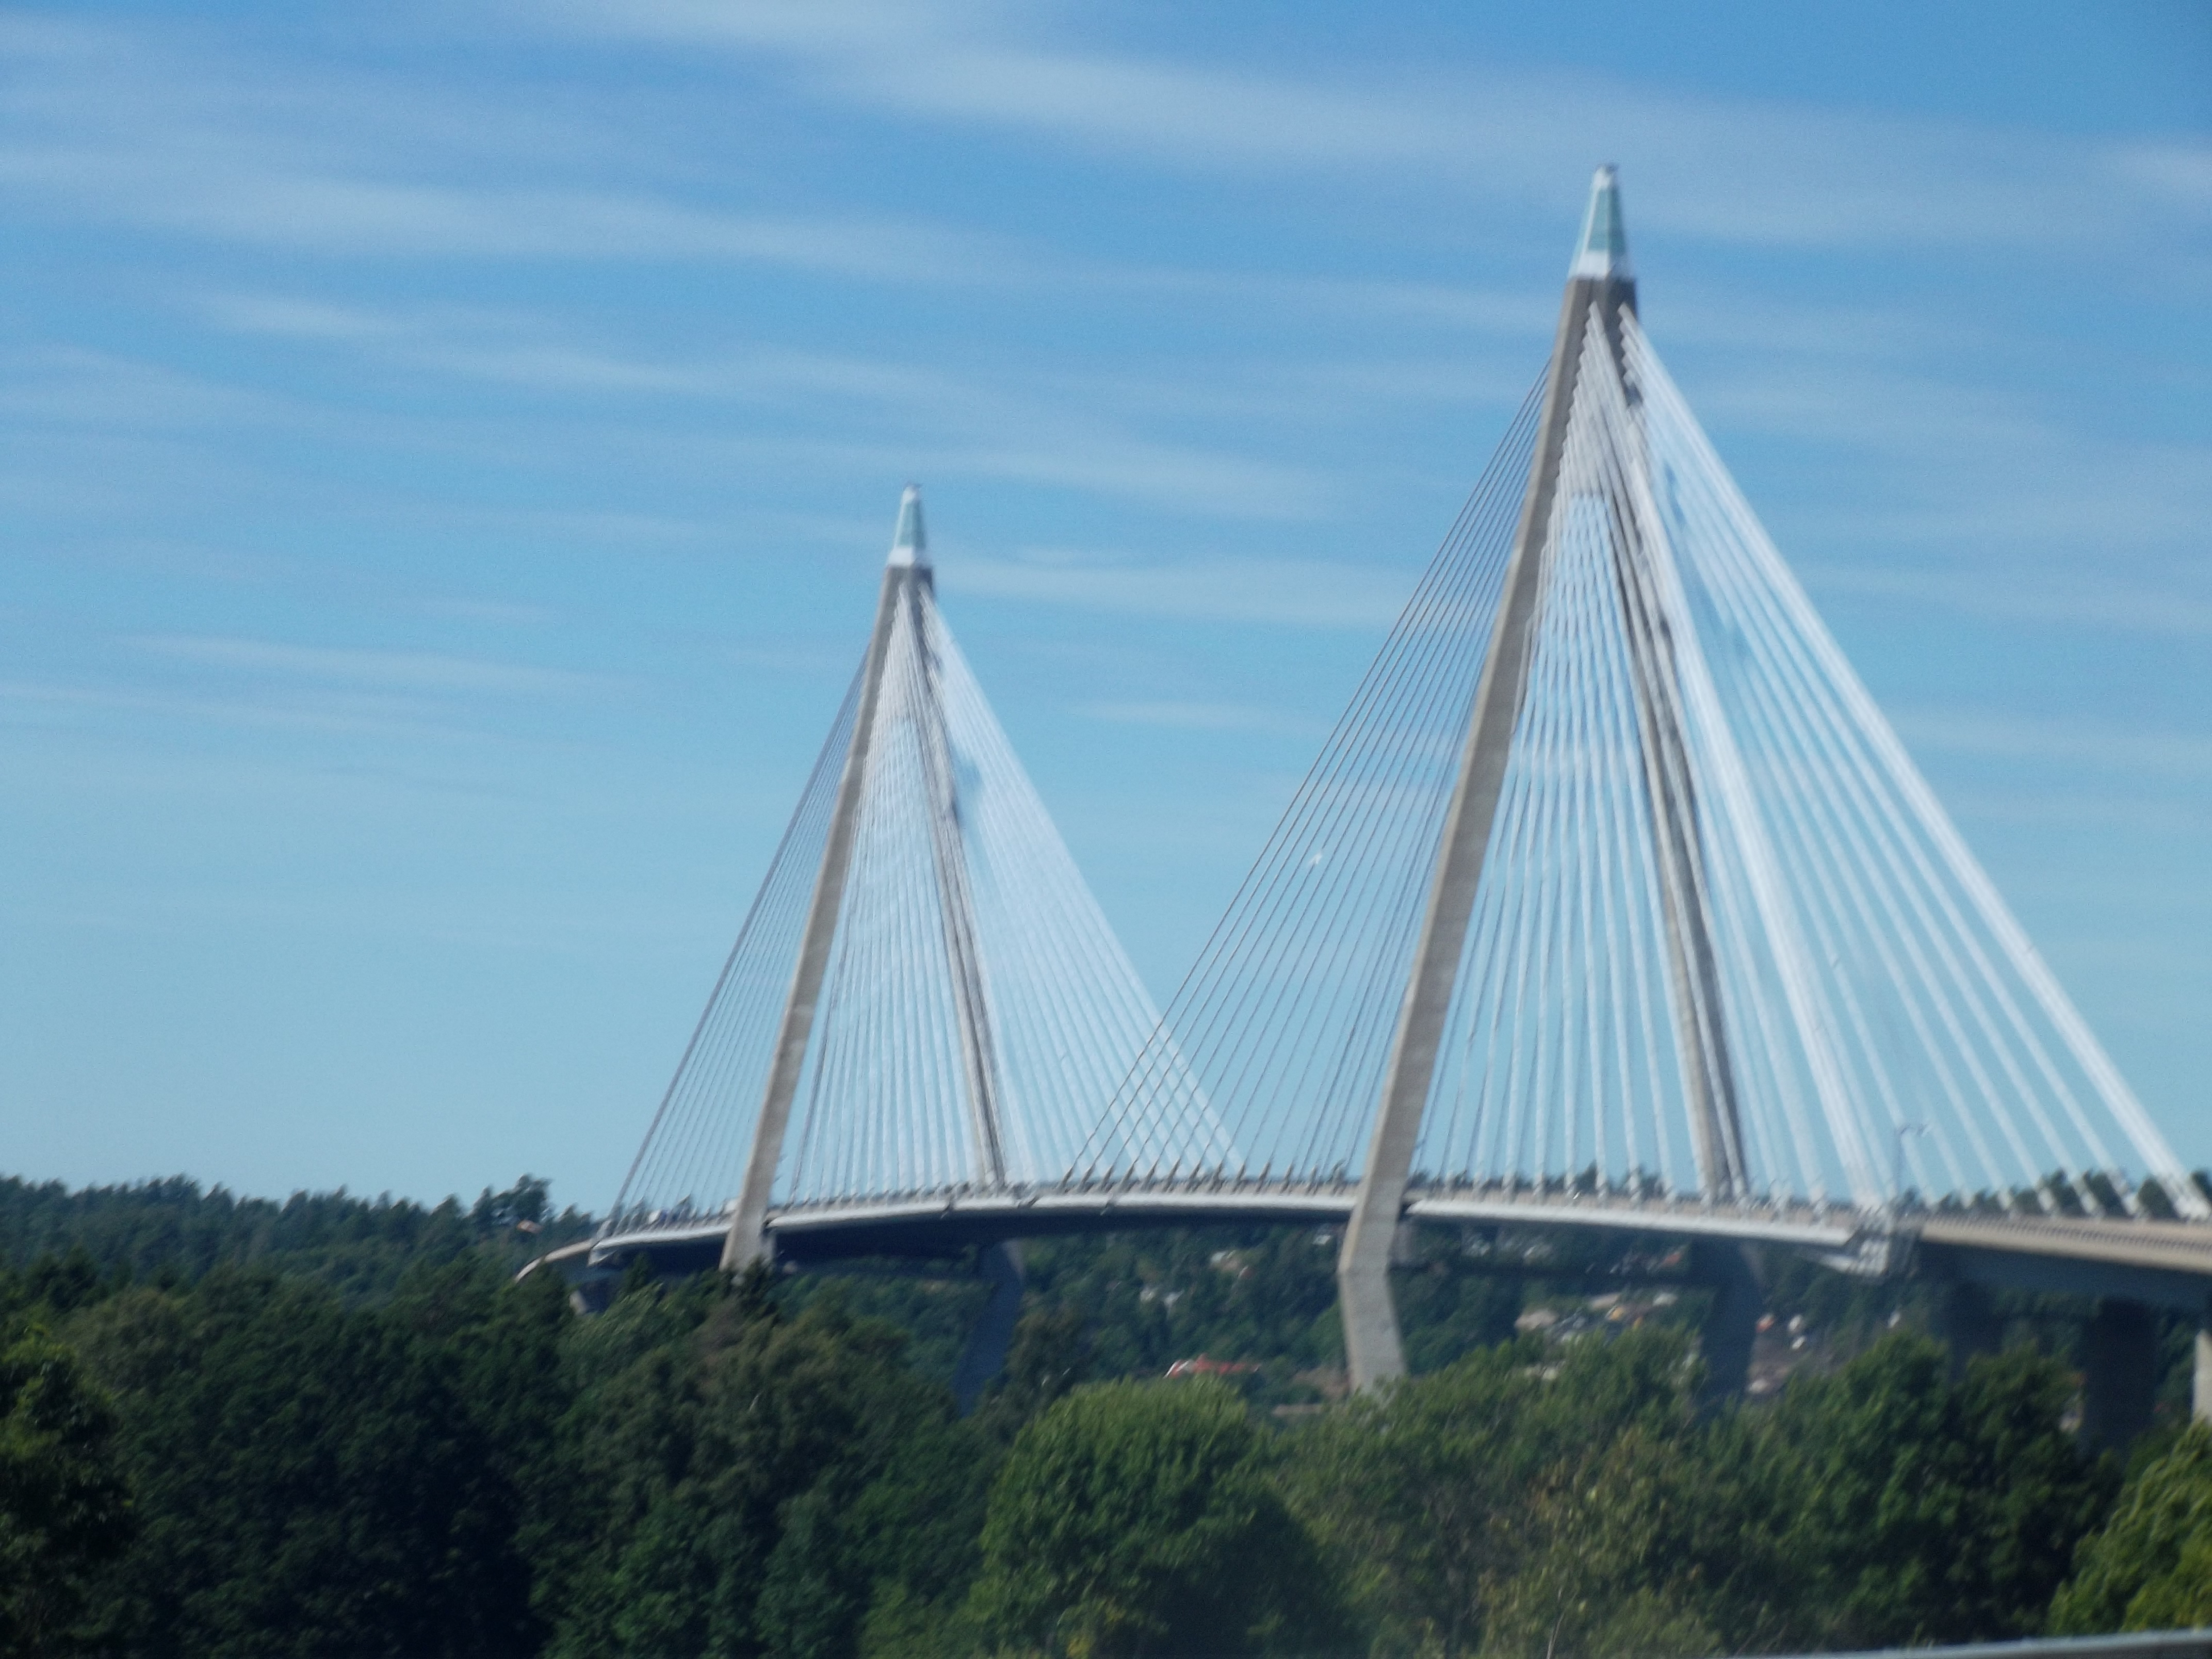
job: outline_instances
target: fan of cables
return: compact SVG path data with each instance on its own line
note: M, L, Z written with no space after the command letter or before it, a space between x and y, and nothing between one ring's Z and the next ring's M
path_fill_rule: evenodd
M884 648L834 932L777 1174L775 1201L784 1206L1027 1188L1059 1181L1073 1164L1159 1015L1100 911L939 613L927 577L901 578ZM617 1204L617 1225L675 1225L721 1213L744 1172L854 732L865 669L848 696ZM1218 1162L1229 1148L1185 1076L1171 1079L1124 1127L1124 1157Z
M1693 1194L1737 1203L1970 1204L2046 1212L2207 1214L2205 1201L1997 895L1774 549L1632 317L1623 314L1617 338L1589 330L1542 544L1534 651L1413 1166L1416 1185ZM1532 393L1287 811L1072 1173L1079 1183L1342 1183L1359 1175L1420 927L1474 691L1491 634L1534 445L1538 398ZM1124 1128L1195 1079L1232 1150L1211 1164L1165 1147L1148 1157Z

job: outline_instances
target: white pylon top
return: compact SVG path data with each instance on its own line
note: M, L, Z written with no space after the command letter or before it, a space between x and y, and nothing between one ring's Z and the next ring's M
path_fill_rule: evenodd
M892 567L930 568L918 484L908 484L902 493L892 545L886 562Z
M1633 276L1621 212L1616 167L1608 163L1595 169L1584 225L1570 273L1571 278L1584 277L1627 279Z

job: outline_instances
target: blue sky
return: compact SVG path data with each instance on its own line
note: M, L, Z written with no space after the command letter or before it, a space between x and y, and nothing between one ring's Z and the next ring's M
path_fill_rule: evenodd
M537 1171L580 1205L609 1200L744 910L861 645L900 485L925 483L946 615L1154 994L1170 993L1541 363L1591 166L1618 161L1650 332L1779 544L2019 915L2185 1157L2212 1156L2212 15L2201 4L1029 7L579 0L578 4L9 8L0 26L0 1167L77 1182L185 1172L260 1194L337 1186L433 1198Z

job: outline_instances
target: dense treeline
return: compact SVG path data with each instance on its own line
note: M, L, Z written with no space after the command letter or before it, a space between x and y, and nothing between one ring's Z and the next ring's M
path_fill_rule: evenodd
M1406 1275L1432 1366L1382 1399L1320 1403L1334 1352L1324 1243L1308 1233L1072 1242L1031 1251L1031 1297L1005 1377L973 1416L955 1415L939 1354L969 1291L896 1279L629 1284L605 1314L580 1317L553 1279L512 1279L515 1203L543 1205L527 1187L449 1218L470 1235L374 1278L334 1268L362 1241L337 1225L286 1251L219 1247L182 1264L119 1243L100 1261L82 1237L0 1276L0 1652L142 1655L1471 1655L1548 1656L1771 1652L2185 1624L2212 1618L2212 1434L2167 1426L2122 1470L2084 1454L2066 1426L2076 1383L2062 1362L2022 1345L1954 1376L1933 1343L1870 1316L1856 1354L1796 1375L1771 1403L1700 1413L1693 1341L1662 1321L1601 1322L1565 1341L1513 1332L1517 1298L1451 1242ZM1267 1362L1239 1377L1159 1380L1160 1362L1202 1345ZM1793 1295L1848 1311L1849 1292L1804 1282ZM917 1310L918 1338L868 1309Z
M429 1208L404 1200L364 1200L345 1193L297 1194L284 1202L234 1197L222 1188L204 1188L183 1176L127 1186L71 1190L60 1182L34 1183L0 1176L0 1262L30 1263L43 1257L97 1277L197 1279L220 1265L258 1265L274 1272L320 1279L354 1299L389 1292L410 1268L494 1252L518 1267L544 1249L588 1235L592 1219L571 1210L553 1213L545 1182L526 1176L507 1192L484 1191L471 1207L453 1198Z

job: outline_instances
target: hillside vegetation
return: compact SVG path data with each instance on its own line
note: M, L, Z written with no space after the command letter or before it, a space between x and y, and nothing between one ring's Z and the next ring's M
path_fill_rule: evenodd
M1420 1375L1378 1399L1342 1400L1327 1240L1304 1230L1073 1239L1030 1249L1030 1295L1006 1373L972 1416L957 1418L945 1384L979 1287L895 1274L629 1284L605 1314L580 1316L557 1280L513 1272L543 1242L588 1228L528 1181L471 1205L417 1206L329 1195L268 1205L173 1182L84 1193L0 1184L0 1653L195 1655L1492 1655L1528 1659L1799 1651L2183 1624L2212 1619L2212 1435L2169 1423L2123 1468L2084 1454L2067 1426L2077 1390L2047 1318L2014 1320L2015 1346L1958 1377L1904 1310L1826 1277L1796 1274L1774 1290L1814 1331L1805 1363L1765 1401L1700 1413L1693 1292L1590 1296L1620 1265L1440 1236L1401 1281ZM1218 1374L1161 1376L1204 1351Z

